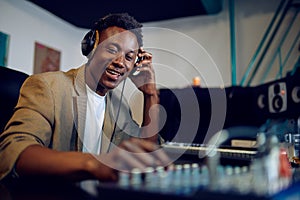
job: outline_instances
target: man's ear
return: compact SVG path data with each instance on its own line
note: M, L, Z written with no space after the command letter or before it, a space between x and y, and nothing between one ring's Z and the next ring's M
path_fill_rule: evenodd
M97 30L95 30L95 41L93 49L96 49L99 44L99 31Z

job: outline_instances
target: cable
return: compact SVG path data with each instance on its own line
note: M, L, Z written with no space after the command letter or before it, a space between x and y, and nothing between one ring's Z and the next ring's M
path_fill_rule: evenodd
M124 90L126 81L126 79L124 79L122 88L121 93L120 99L117 112L116 119L114 125L113 132L112 130L112 135L110 141L109 148L108 146L107 152L107 154L111 146L113 138L114 137L117 124L117 123L119 116L121 106L123 97Z

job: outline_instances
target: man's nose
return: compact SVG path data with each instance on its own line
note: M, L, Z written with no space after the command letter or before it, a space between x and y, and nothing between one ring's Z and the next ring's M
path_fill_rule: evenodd
M118 65L120 67L124 67L125 65L125 57L122 55L118 55L114 61L114 63Z

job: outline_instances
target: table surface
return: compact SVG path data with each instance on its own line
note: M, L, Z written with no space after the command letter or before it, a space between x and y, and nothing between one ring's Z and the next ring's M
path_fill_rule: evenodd
M59 180L34 180L21 180L14 182L0 182L0 199L7 200L29 199L31 200L42 199L51 200L70 199L81 200L87 199L91 200L100 199L114 199L118 198L133 199L170 199L174 200L179 199L185 199L189 200L198 199L204 200L207 199L224 200L228 199L233 200L238 200L242 198L244 200L277 200L300 199L300 183L294 184L286 190L271 197L259 197L251 195L242 195L231 193L226 193L214 192L200 189L188 195L179 195L174 193L154 192L129 188L126 189L118 187L117 184L111 183L100 184L96 181L86 181L79 183L72 183Z

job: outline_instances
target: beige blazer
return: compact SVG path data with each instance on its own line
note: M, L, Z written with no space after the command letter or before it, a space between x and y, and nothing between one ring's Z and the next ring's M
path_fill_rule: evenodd
M20 153L29 145L38 144L60 151L81 151L84 133L87 98L85 80L84 76L85 70L85 66L81 66L80 68L71 70L67 72L54 72L32 75L25 81L20 91L20 97L15 110L14 114L6 126L5 130L0 136L0 180L6 176L12 169ZM101 148L101 153L106 153L115 145L119 144L122 140L134 136L139 136L139 126L132 118L130 110L126 101L120 101L120 92L108 92L106 100L106 109L103 128L103 134ZM114 130L118 110L119 108L119 115L115 132Z

